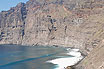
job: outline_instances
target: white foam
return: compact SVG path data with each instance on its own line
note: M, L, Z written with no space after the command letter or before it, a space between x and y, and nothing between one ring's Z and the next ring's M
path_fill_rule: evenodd
M78 49L70 49L77 52L80 50Z
M59 67L54 69L65 69L67 67L67 66L71 66L74 65L80 61L83 57L79 51L78 49L71 49L73 50L68 50L70 51L66 54L74 56L74 57L60 58L52 60L46 61L49 63L57 64ZM65 68L64 68L64 67L65 67Z
M79 57L82 56L80 52L72 51L70 51L70 52L66 54L71 55L75 57Z
M65 49L69 51L70 49L70 51L74 51L78 52L80 50L78 49L74 49L69 48Z
M71 50L71 48L67 48L66 50Z

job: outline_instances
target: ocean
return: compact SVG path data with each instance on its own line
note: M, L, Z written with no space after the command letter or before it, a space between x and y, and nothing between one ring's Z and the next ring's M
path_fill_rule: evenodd
M72 65L73 61L70 60L75 60L74 63L77 62L82 59L82 55L81 57L80 53L76 54L78 57L78 54L80 58L77 60L76 61L75 54L73 57L74 52L73 54L69 52L70 50L70 49L68 50L67 48L61 47L44 46L28 46L12 45L0 45L0 69L62 69L62 68L64 69L64 64L67 65L71 63ZM65 63L63 62L65 59ZM69 61L68 63L66 62ZM74 59L71 59L72 58Z

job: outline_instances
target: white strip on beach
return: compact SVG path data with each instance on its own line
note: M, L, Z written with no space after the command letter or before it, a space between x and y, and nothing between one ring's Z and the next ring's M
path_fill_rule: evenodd
M73 57L60 58L52 60L46 61L49 63L57 64L59 67L54 69L64 69L68 66L72 66L76 64L82 59L83 59L83 57L79 51L79 49L69 49L71 48L67 49L68 50L70 51L66 54L73 56Z

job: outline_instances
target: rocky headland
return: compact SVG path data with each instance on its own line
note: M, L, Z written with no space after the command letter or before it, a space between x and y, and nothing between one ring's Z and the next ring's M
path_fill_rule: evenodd
M100 44L100 45L93 49L90 53L91 54L87 54L89 55L85 57L84 60L82 60L79 64L74 67L76 69L104 69L104 39Z

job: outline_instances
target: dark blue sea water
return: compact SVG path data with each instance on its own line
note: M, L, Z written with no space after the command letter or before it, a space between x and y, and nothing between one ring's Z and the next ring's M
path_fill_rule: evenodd
M33 46L25 46L9 45L0 45L0 69L53 69L57 67L58 66L50 63L46 63L46 61L51 60L57 58L63 57L67 57L68 56L64 54L67 52L65 48L57 47L51 47L37 46L31 47Z

